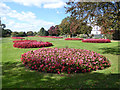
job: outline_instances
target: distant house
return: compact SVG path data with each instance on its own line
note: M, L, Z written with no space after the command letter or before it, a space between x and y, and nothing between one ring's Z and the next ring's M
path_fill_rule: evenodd
M91 34L97 35L102 33L101 32L100 29L102 28L96 25L88 24L88 25L92 27L92 29Z
M91 25L92 29L91 34L98 35L96 34L101 34L101 33L100 29L102 28L96 25Z

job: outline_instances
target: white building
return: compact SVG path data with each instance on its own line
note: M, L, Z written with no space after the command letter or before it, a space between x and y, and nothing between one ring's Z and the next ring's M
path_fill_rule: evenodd
M96 25L88 24L88 25L92 27L92 29L91 34L97 35L102 33L101 32L100 29L102 28Z
M92 26L91 25L92 29L91 34L101 34L101 33L100 29L102 28L96 25Z

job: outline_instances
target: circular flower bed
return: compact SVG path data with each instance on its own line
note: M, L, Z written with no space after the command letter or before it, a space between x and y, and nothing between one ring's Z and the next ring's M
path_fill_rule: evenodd
M83 40L83 38L67 38L64 40Z
M82 42L86 42L93 43L111 43L111 40L107 39L84 39L86 40L82 40Z
M41 49L32 51L28 51L27 53L22 54L21 59L21 60L26 67L31 69L32 70L36 70L42 72L58 73L58 74L62 72L73 73L73 72L77 73L82 72L89 72L100 69L103 69L107 67L110 67L110 63L108 59L105 57L95 52L87 50L76 49L66 48L60 48L62 49L56 48L43 48Z
M26 38L18 37L12 37L12 39L24 39Z
M14 42L13 47L22 48L33 48L46 47L54 45L53 44L49 42L41 42L43 41L38 42L35 40L19 40L15 41L12 42Z

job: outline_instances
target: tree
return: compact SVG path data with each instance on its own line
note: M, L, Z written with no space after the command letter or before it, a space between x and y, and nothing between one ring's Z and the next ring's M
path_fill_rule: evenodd
M74 17L79 20L80 20L81 23L86 22L91 22L92 24L96 24L95 23L100 26L102 26L104 31L106 31L110 29L108 28L113 28L115 30L119 30L119 25L118 27L119 21L118 21L120 18L120 13L119 9L120 5L120 2L77 2L73 1L75 2L69 2L65 3L68 5L64 8L66 8L66 13L70 13L72 17Z
M10 29L2 29L2 37L10 37L12 32Z
M13 37L19 37L19 33L17 32L12 32L11 35Z
M56 36L57 36L61 33L60 32L58 25L54 26L56 27L52 26L50 27L48 31L49 35Z
M12 38L13 37L26 37L27 36L25 32L15 32L17 31L11 33Z
M6 28L6 25L5 24L1 24L2 29Z
M45 36L48 36L49 35L48 31L45 31Z
M65 34L69 34L71 38L73 36L71 35L79 34L83 33L88 35L89 36L90 31L91 33L92 27L91 26L87 26L87 23L81 23L80 20L77 19L73 17L68 17L64 19L63 19L60 25L59 26L61 32Z
M42 36L46 36L47 34L46 35L46 30L42 27L38 33L38 35Z
M59 26L60 32L63 34L70 34L70 26L69 17L65 17L67 18L64 18Z
M18 35L20 37L26 37L27 36L25 32L19 32Z
M28 31L27 34L27 36L33 36L34 35L33 31Z
M34 32L33 36L36 36L37 34L37 32Z

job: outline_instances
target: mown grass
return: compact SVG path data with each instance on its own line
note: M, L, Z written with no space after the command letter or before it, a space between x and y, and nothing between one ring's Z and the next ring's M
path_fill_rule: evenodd
M33 50L37 50L38 48L23 49L15 48L13 46L13 42L12 44L13 39L9 38L4 38L2 39L2 43L0 43L0 47L2 44L2 48L1 46L0 49L2 49L2 88L62 88L66 89L71 88L69 89L86 88L119 88L120 82L119 76L120 74L118 70L120 70L120 68L118 68L118 57L120 54L118 46L118 42L106 43L84 43L80 41L66 41L63 39L56 39L37 37L29 37L25 38L28 39L42 41L47 41L53 43L54 46L50 47L46 47L49 48L57 47L60 48L65 48L66 46L70 48L85 49L94 51L101 54L105 56L109 59L111 63L111 67L107 68L107 69L95 71L88 73L67 74L64 73L60 74L45 73L41 72L31 71L23 66L20 60L21 54L25 53L28 51Z

